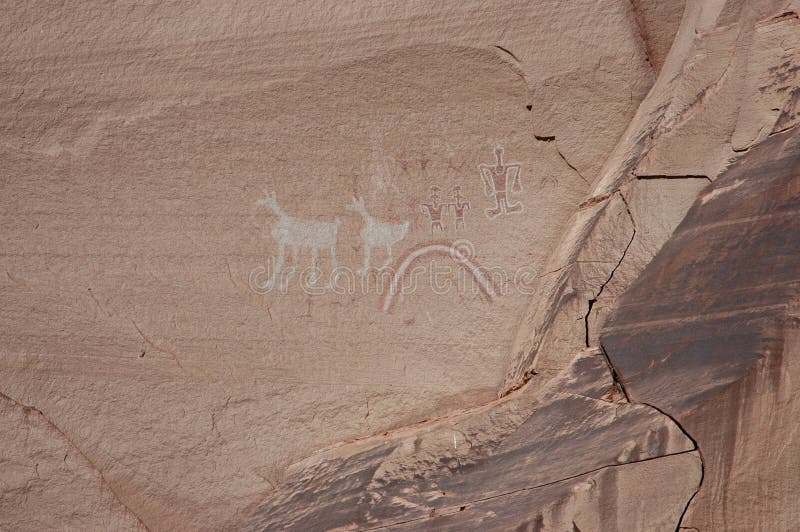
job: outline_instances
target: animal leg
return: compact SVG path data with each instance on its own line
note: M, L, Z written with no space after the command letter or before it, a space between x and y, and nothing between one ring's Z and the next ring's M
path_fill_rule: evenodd
M285 245L280 243L278 258L276 259L275 266L270 279L269 283L270 287L274 286L277 276L281 271L283 267L284 263L285 255Z
M312 269L317 269L318 249L316 248L312 248L311 255L312 253L311 262Z
M338 266L336 254L336 249L335 245L330 247L331 261L331 272L328 279L328 287L333 287L335 281L338 275Z
M371 251L370 245L365 242L364 247L364 262L363 267L359 273L362 275L366 275L370 265Z
M336 270L338 267L338 265L336 253L336 248L337 247L333 246L330 248L331 258L331 266L332 270Z
M317 268L317 256L319 255L319 251L315 248L311 248L311 269L309 272L308 281L311 286L317 286L317 281L319 281L319 271Z
M384 263L381 267L381 269L384 269L388 267L391 263L393 259L392 254L392 246L391 244L387 244L386 248L387 252L387 257Z

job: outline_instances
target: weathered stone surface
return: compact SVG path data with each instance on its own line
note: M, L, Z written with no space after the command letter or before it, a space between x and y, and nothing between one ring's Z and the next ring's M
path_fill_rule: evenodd
M412 2L202 2L78 4L58 7L45 2L13 2L0 19L2 207L0 391L41 410L92 460L124 503L151 529L222 528L279 483L286 465L329 445L428 419L495 399L520 315L530 296L525 280L539 274L562 229L655 78L629 1L540 2L534 7L511 2ZM293 283L286 294L253 290L252 273L277 261L281 247L273 231L281 220L268 206L255 204L273 191L286 216L337 225L337 263L356 274L366 261L362 214L346 209L360 195L370 216L408 230L392 249L391 266L421 246L461 241L479 265L501 273L494 302L471 288L440 293L427 279L384 312L385 288L319 294ZM503 146L506 163L521 162L521 192L511 195L525 210L510 216L487 217L496 196L487 193L478 165L493 162L496 146ZM452 209L438 230L423 210L435 185L449 203L456 185L471 204L463 227L456 227ZM300 246L296 262L288 244L285 263L300 270L312 264L311 246ZM451 269L446 282L457 283L461 270L445 255L425 264ZM388 258L386 242L375 238L370 265L379 268ZM323 273L333 269L329 245L316 250ZM556 143L535 141L534 130L558 139Z
M586 284L579 273L560 269L579 255L586 243L602 238L602 232L615 230L595 225L598 209L624 191L626 186L638 178L707 179L712 181L738 157L740 146L731 142L735 131L755 128L761 131L754 138L788 127L796 117L796 97L786 86L791 85L797 62L796 42L800 42L800 27L793 22L799 8L796 2L760 0L746 3L731 1L688 1L671 49L651 90L600 171L590 194L570 220L564 235L543 268L544 272L560 271L562 275L549 275L536 280L535 293L523 318L508 361L502 389L509 390L525 380L532 370L564 367L569 361L569 351L557 352L545 347L544 335L554 336L559 343L574 345L583 338L593 341L603 317L613 305L613 301L595 306L584 317L590 333L577 327L550 328L551 323L579 320L579 304L563 305L562 294L572 292L572 286ZM633 249L612 258L617 265L624 259L638 265L630 272L639 271L651 258L655 249L651 246L639 250L632 241ZM675 215L669 215L671 226L680 221L679 214L691 197L675 189ZM646 217L636 221L643 226L663 224L664 213L648 211ZM613 287L616 294L623 292L634 276L621 274ZM759 97L742 98L748 87L761 87ZM669 231L661 229L662 236L653 242L662 241ZM770 41L769 34L780 35L779 39Z
M577 530L638 530L673 531L688 494L697 487L700 475L700 460L696 452L668 456L640 463L608 467L592 473L538 488L523 490L501 497L480 501L465 508L459 507L450 508L423 522L415 521L386 528L401 530L416 530L422 525L435 530Z
M387 528L583 530L792 529L798 521L794 421L799 413L792 380L798 352L796 127L800 120L800 0L620 0L456 2L178 2L152 4L11 2L0 21L0 159L2 166L0 261L0 417L7 426L0 455L0 529L261 529ZM610 369L600 344L618 366Z
M612 379L605 357L596 349L578 355L571 366L537 390L535 380L513 394L478 411L423 427L331 449L290 467L286 482L263 504L258 507L245 527L252 530L347 529L406 526L460 529L475 527L499 530L540 520L557 529L571 521L590 529L600 521L626 523L646 522L658 529L670 529L697 488L701 469L692 443L670 419L648 406L628 404ZM656 490L651 475L675 474L678 470L683 479L667 493ZM642 496L650 501L648 510L617 491L627 485L649 487Z
M659 73L673 44L674 39L682 19L686 5L686 0L678 0L667 2L656 0L632 0L634 13L647 54L648 61L652 64L656 72Z
M775 135L754 147L703 193L677 231L620 301L603 334L601 340L632 400L650 404L672 415L695 440L705 460L705 478L682 524L702 530L733 529L791 529L800 519L797 503L800 489L794 474L800 466L797 455L787 451L799 444L794 430L800 406L791 376L798 366L798 308L800 280L800 137L796 129Z
M539 353L536 363L536 370L559 369L568 355L586 346L586 325L584 317L590 312L590 302L596 298L624 255L634 236L634 226L622 195L618 194L607 202L585 209L581 214L585 223L576 223L582 233L570 236L570 240L582 242L583 246L573 248L574 253L561 257L559 265L537 277L534 286L536 296L520 331L521 337L517 341L525 342L524 347L517 345L516 350ZM522 358L514 361L516 365L509 369L508 375L518 375L524 370L520 364L528 363L527 359ZM531 327L535 332L531 337Z
M708 185L709 180L704 177L680 177L653 176L645 178L640 177L624 186L620 191L620 197L624 199L635 231L615 269L603 279L600 292L590 300L591 308L587 310L585 327L587 345L599 345L598 336L609 312L615 308L616 300L637 277L669 238L682 220L701 190Z
M0 501L0 529L10 530L145 530L143 524L118 499L100 471L38 410L18 403L0 394Z

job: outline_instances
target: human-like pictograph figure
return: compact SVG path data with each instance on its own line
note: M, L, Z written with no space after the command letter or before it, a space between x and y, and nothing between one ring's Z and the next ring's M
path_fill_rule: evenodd
M452 190L455 201L449 205L453 207L455 216L455 222L454 227L458 229L459 225L462 229L465 229L465 223L464 216L465 210L472 208L470 204L466 199L466 198L460 194L461 188L459 185L455 185Z
M442 223L442 217L447 211L448 204L440 203L439 193L441 189L437 186L431 186L431 196L430 194L431 203L421 204L423 212L428 215L431 225L431 233L433 234L436 229L444 233L445 228Z
M504 151L502 147L496 147L494 151L495 159L495 165L481 163L479 167L484 185L484 189L486 197L495 197L495 206L484 211L488 219L493 219L502 214L506 215L523 212L523 205L518 202L512 203L509 199L509 185L511 185L511 194L519 194L522 190L520 174L521 168L521 163L504 164L502 159Z

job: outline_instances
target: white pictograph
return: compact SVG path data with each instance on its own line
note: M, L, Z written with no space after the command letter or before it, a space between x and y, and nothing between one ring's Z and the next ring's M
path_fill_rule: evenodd
M401 293L401 284L404 277L415 262L426 256L439 256L449 258L472 275L478 287L488 301L493 302L498 295L491 279L475 260L475 252L471 243L464 240L457 240L453 242L435 242L416 246L410 250L398 261L398 265L392 277L382 305L382 310L390 314L396 296Z
M278 222L273 226L271 234L279 246L279 254L268 286L273 285L284 264L286 247L291 247L293 264L297 265L300 249L306 248L311 250L312 258L312 268L316 271L318 254L320 250L329 250L331 257L331 270L337 269L336 247L340 222L338 217L332 222L325 222L295 218L288 215L278 205L274 191L264 198L256 201L258 205L269 207L279 218Z
M502 159L504 151L502 147L497 146L494 151L495 164L480 164L479 168L484 186L485 196L495 199L495 206L484 211L488 219L493 219L501 214L508 215L523 212L523 206L520 202L510 203L508 186L511 185L511 194L517 194L522 191L521 178L521 163L504 164Z
M370 266L372 248L384 246L388 256L380 269L386 268L392 261L392 246L404 239L408 231L409 225L408 221L399 224L379 220L371 216L366 209L363 198L354 198L346 208L351 211L358 212L362 217L364 224L360 232L364 247L364 259L363 268L358 271L362 275L366 274Z

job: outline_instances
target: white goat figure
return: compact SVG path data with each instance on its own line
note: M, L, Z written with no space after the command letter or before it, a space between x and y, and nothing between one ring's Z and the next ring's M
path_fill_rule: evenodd
M279 218L278 222L273 227L271 233L279 246L279 254L268 286L274 285L276 277L282 270L284 263L286 246L291 247L293 264L297 266L299 251L303 248L311 249L312 259L312 268L316 270L318 254L320 249L329 249L331 256L331 268L335 271L337 267L336 248L340 221L337 216L333 222L325 222L295 218L288 215L281 209L277 202L275 193L271 192L264 198L256 201L257 205L269 207Z
M360 232L364 246L364 266L359 271L360 275L365 275L370 267L371 248L381 246L385 246L387 253L387 257L381 269L386 268L392 261L392 246L403 239L407 234L409 226L409 221L399 224L378 220L371 216L366 210L363 198L353 197L351 204L346 207L347 210L358 212L364 221L364 225Z

